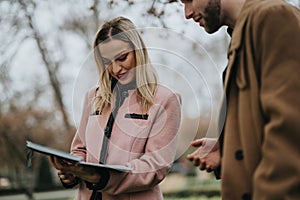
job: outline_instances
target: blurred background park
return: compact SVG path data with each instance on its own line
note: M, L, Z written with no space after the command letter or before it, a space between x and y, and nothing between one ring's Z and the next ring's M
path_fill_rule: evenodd
M226 65L226 53L230 40L224 27L217 33L209 35L193 21L184 19L184 6L175 0L43 0L0 0L0 7L0 131L0 199L72 199L75 194L75 190L64 190L61 186L55 171L49 164L48 158L34 153L31 169L26 166L27 160L26 139L65 151L69 150L70 144L78 123L85 91L97 84L97 71L91 54L93 38L99 26L104 21L119 16L124 16L130 18L140 30L146 44L149 49L150 57L158 72L161 83L169 87L182 95L183 105L183 114L180 132L180 142L177 152L177 159L169 175L161 184L166 199L220 199L220 181L215 179L213 174L201 172L186 159L186 154L195 150L189 145L192 140L205 136L210 137L219 137L216 128L218 110L222 96L221 74ZM289 2L299 7L299 0L290 0Z

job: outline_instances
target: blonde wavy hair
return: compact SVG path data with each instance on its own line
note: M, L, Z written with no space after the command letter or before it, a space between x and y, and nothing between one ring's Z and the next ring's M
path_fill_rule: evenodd
M106 69L102 59L101 53L98 47L101 43L106 43L114 39L120 40L129 43L135 54L136 64L135 73L136 71L136 82L138 95L137 96L140 103L144 112L147 112L150 107L154 104L154 96L157 86L157 80L158 82L157 74L150 61L146 47L140 35L135 26L129 19L122 17L118 17L104 23L99 29L96 34L94 41L93 48L94 52L94 56L97 66L99 73L99 86L98 95L94 99L94 109L101 112L108 106L112 104L113 94L111 87L113 78L110 74Z

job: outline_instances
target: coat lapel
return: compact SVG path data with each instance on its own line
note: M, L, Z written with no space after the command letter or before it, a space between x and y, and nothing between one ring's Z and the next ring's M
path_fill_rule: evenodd
M227 57L228 57L228 63L225 77L224 84L225 91L227 94L228 90L228 85L230 80L232 76L231 75L234 70L235 67L234 66L238 56L239 56L239 50L242 44L244 33L242 32L246 29L243 27L245 27L247 19L247 13L249 1L246 1L239 18L237 21L232 34L232 38L230 44Z

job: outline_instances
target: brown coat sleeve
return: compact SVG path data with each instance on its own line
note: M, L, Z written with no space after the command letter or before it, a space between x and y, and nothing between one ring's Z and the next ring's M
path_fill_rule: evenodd
M260 71L261 75L261 90L260 92L261 96L262 110L265 122L262 149L262 158L255 172L253 187L254 193L253 199L298 199L300 196L300 148L299 144L300 138L300 106L299 102L300 96L300 27L300 13L299 9L280 5L272 7L267 10L263 10L255 15L255 26L253 27L257 43L255 45L256 55L256 60L261 67Z

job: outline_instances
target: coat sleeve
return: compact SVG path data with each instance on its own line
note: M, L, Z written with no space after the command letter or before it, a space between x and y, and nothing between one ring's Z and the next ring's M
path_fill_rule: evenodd
M260 68L260 76L261 89L260 94L262 110L264 118L264 130L262 146L262 158L255 172L253 186L254 194L253 199L294 199L300 196L300 150L299 146L300 136L300 106L299 102L300 96L300 56L299 52L300 48L300 13L299 9L284 5L274 6L266 10L256 14L253 28L255 33L255 53L257 64Z
M83 158L83 160L86 160L86 154L87 152L86 147L85 136L86 128L89 116L91 112L91 97L92 99L94 92L95 94L95 90L93 90L86 93L83 106L82 115L81 117L79 126L76 132L71 145L71 154L73 154L79 156Z
M175 157L177 145L177 136L180 125L181 117L181 105L177 95L173 94L163 98L163 104L151 106L159 108L155 111L155 115L150 133L145 146L145 152L137 159L131 161L126 165L131 167L133 171L129 173L117 173L111 172L109 181L106 187L102 190L112 195L116 195L122 193L136 192L150 189L163 180L171 166Z

